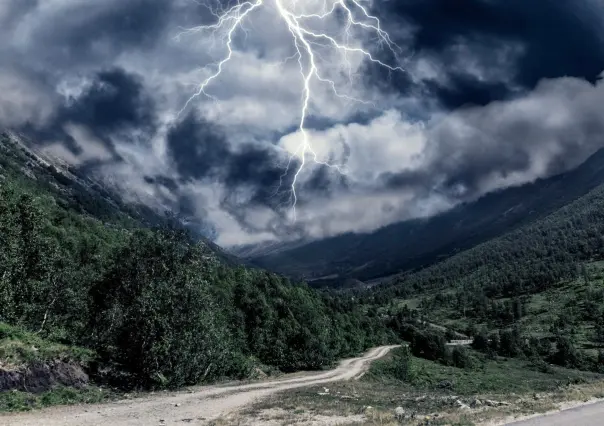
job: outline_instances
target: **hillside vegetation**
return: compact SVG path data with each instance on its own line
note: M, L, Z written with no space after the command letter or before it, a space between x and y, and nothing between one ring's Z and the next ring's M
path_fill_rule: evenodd
M4 138L0 157L0 321L46 342L44 347L74 347L91 353L87 369L96 381L131 387L174 387L225 378L251 377L258 367L286 371L326 368L340 357L350 355L389 339L389 335L378 319L365 316L354 302L322 295L307 287L270 273L225 263L222 256L203 240L196 242L183 230L166 221L161 228L149 229L142 226L139 214L122 210L104 198L94 198L95 202L83 202L87 188L73 189L79 184L57 168L50 175L32 154ZM31 361L17 352L3 353L0 368L16 368Z
M409 343L375 362L360 383L331 384L328 392L321 388L304 389L283 398L257 404L254 410L265 416L280 408L292 412L309 412L315 415L354 415L362 411L370 424L419 424L474 424L493 423L508 415L529 414L556 409L560 402L603 398L604 389L604 186L599 186L587 194L544 217L425 268L398 275L388 283L376 286L369 290L353 289L340 293L357 296L369 314L383 318L400 339ZM470 347L447 346L447 340L458 339L461 332L474 340Z
M442 262L414 273L402 274L388 285L382 286L363 296L366 304L380 307L404 330L410 318L423 317L473 336L475 349L494 356L523 357L546 369L548 364L556 364L564 367L604 372L604 286L601 260L604 256L604 186L600 186L586 195L540 220L454 256Z

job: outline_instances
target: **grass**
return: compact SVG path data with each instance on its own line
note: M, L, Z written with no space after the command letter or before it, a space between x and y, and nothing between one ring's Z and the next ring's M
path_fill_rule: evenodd
M87 386L86 388L80 389L61 387L39 394L34 394L18 391L14 391L0 392L0 412L16 412L42 408L57 405L64 405L84 403L97 403L109 400L115 399L120 395L109 390L94 386Z
M94 357L94 352L83 348L65 345L43 338L38 335L4 323L0 323L0 368L9 369L19 369L37 362L70 361L85 367ZM57 405L100 402L118 396L114 392L95 386L88 385L82 388L59 387L37 394L15 390L0 392L0 412L6 412L23 411Z
M594 328L593 321L583 320L582 316L586 308L586 304L591 300L589 291L601 291L604 287L604 260L585 264L588 275L587 280L582 276L573 280L560 282L544 291L539 293L523 295L527 302L525 306L525 314L518 322L526 335L537 337L554 337L556 330L552 330L552 326L560 314L567 313L575 319L575 323L565 333L572 333L575 338L579 348L583 349L592 356L597 356L597 348L603 346L594 341ZM421 300L435 296L438 292L431 291L423 294L418 294L408 299L398 299L390 306L396 310L401 310L405 304L410 308L417 308L434 323L462 332L470 325L491 330L498 327L493 324L487 324L466 316L458 310L447 307L440 307L424 312L421 307ZM500 298L496 301L503 302L510 298ZM450 293L452 290L444 290L439 293Z
M388 384L392 384L403 388L442 393L443 382L451 383L446 392L466 396L480 394L508 394L513 393L522 394L552 391L567 385L587 383L603 379L602 375L557 367L549 365L547 373L525 360L506 358L489 359L481 353L474 351L469 351L474 360L475 367L466 369L443 365L439 363L415 357L411 357L412 378L410 382L402 382L392 378L389 373L391 365L396 359L397 349L389 356L373 363L364 380Z
M548 372L540 371L527 361L501 358L493 360L471 350L475 361L475 368L465 369L446 366L419 358L411 357L412 381L395 380L391 375L391 364L397 360L397 349L381 360L375 361L361 380L327 384L323 386L299 389L280 394L258 403L241 414L248 418L262 418L280 421L269 416L277 412L289 414L287 425L303 419L317 419L321 416L342 417L351 420L340 424L389 425L400 424L394 415L394 409L401 406L409 416L402 424L425 425L469 425L501 417L547 411L555 408L557 403L567 400L582 400L604 396L604 376L556 367L551 367ZM496 407L483 405L479 408L462 410L457 401L470 405L474 399L498 401L507 403ZM450 382L452 386L442 387L444 381Z
M19 366L38 361L62 360L63 361L71 360L82 364L86 364L94 358L94 353L90 350L61 344L43 338L33 333L25 331L17 327L11 326L4 323L0 323L0 366Z

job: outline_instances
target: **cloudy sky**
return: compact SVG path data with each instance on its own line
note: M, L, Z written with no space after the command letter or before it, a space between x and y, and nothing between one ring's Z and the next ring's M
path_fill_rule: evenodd
M433 214L497 189L528 182L573 168L604 145L604 83L599 81L604 69L604 1L598 0L350 0L339 5L333 0L260 0L231 33L237 14L219 16L237 5L236 1L150 0L1 0L0 5L0 127L26 134L46 153L81 168L119 189L128 199L162 209L174 209L224 246L298 238L315 239L351 231L366 232L396 221ZM218 64L229 55L220 72L197 97L203 81L217 74ZM304 159L295 187L297 200L294 219L292 182ZM231 10L243 15L257 0ZM306 118L303 133L300 129L303 110ZM301 156L306 140L307 156Z

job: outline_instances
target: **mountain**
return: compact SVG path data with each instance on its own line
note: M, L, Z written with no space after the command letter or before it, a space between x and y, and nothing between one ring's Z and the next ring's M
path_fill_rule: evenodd
M499 357L517 358L529 361L524 374L534 370L552 374L551 365L604 373L604 238L604 185L600 185L579 198L548 215L420 270L399 274L386 284L355 292L362 302L373 306L391 318L393 327L405 340L414 341L413 318L422 318L473 337L472 347L492 359Z
M77 168L68 165L55 158L50 157L35 149L24 138L8 132L0 133L0 179L8 172L26 176L36 181L37 186L55 197L60 206L76 213L96 218L106 223L107 226L118 226L129 228L141 226L148 227L168 226L186 230L197 240L201 240L215 251L222 260L234 264L240 263L238 259L196 231L199 227L183 225L183 219L169 212L159 212L141 203L125 202L116 190L93 178Z
M0 137L0 378L0 390L28 390L28 380L41 371L52 372L58 362L76 362L95 381L126 388L170 388L228 378L251 378L260 371L319 369L332 365L337 359L389 341L394 337L378 316L369 317L359 304L351 298L341 300L269 272L232 263L220 248L201 238L196 238L172 221L142 206L127 204L101 185L36 154L10 135ZM53 386L54 380L36 378L47 383L44 390Z
M293 247L279 247L270 251L258 251L245 259L256 265L290 276L307 279L315 286L331 285L337 286L352 278L367 282L398 273L422 268L449 257L459 252L543 217L578 198L604 182L604 150L600 150L574 170L518 187L514 187L490 193L473 202L464 204L442 214L429 218L406 221L389 225L369 234L356 234L350 233Z

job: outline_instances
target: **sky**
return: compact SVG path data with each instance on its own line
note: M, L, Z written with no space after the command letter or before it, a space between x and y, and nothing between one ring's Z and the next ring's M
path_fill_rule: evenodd
M350 232L368 232L397 221L433 215L491 192L570 170L604 145L604 9L603 0L348 0L343 3L333 0L254 0L249 3L215 0L5 0L0 3L0 127L26 135L40 150L105 181L131 201L144 203L161 211L169 209L225 247L269 241L313 240ZM230 9L242 13L258 1L236 28ZM304 140L314 154L301 155ZM317 72L305 81L313 62ZM201 94L199 86L211 78Z

